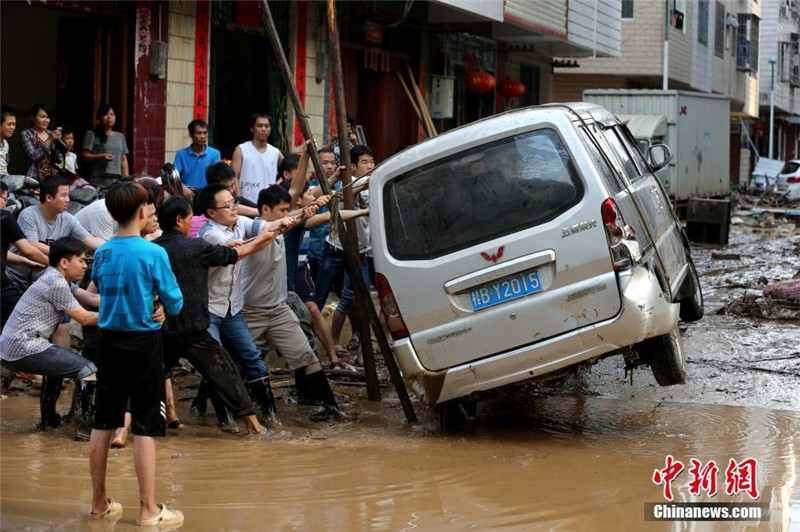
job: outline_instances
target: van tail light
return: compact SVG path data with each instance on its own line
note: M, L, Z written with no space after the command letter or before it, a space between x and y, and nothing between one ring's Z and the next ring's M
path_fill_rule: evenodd
M787 178L787 183L793 184L794 183L800 183L800 176L794 176L796 177L791 177Z
M375 277L381 310L390 333L394 340L398 340L409 336L408 330L404 322L398 306L389 283L385 276L377 272Z
M625 240L633 235L633 229L626 225L621 213L613 198L608 198L601 204L601 215L609 247L613 265L615 271L620 271L632 267L632 257L631 252Z

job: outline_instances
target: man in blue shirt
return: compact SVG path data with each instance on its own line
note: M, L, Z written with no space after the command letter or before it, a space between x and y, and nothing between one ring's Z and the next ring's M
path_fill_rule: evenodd
M165 250L141 237L140 233L149 226L148 195L143 185L132 182L120 182L112 186L105 198L108 210L119 226L116 236L98 249L95 255L92 276L101 298L98 323L101 333L101 343L96 364L98 368L95 421L90 440L90 468L93 490L92 508L88 517L95 519L111 518L122 513L122 506L108 496L105 483L109 443L115 429L124 425L126 406L130 404L134 442L134 463L139 483L140 506L136 525L180 525L184 520L181 512L168 509L155 501L155 437L164 436L166 427L165 392L160 323L152 318L155 295L167 315L175 316L182 310L183 298Z
M207 145L208 137L208 127L206 122L197 119L191 121L188 126L189 134L192 140L192 144L178 151L175 156L174 166L180 175L183 186L184 197L192 198L194 189L206 187L206 168L221 161L221 156L218 150Z

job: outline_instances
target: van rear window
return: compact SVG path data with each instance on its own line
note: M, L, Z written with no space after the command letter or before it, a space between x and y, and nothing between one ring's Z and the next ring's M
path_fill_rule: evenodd
M553 129L541 129L492 142L455 154L411 171L388 182L383 188L387 247L394 258L409 260L431 259L551 220L577 203L583 195L583 184L561 139Z

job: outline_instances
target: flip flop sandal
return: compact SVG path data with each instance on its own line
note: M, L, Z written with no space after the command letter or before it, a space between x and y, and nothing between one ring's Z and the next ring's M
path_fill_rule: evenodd
M169 510L164 503L157 505L162 509L159 515L153 518L145 520L136 519L136 526L152 526L175 525L183 524L184 518L182 512L175 510Z
M108 519L117 516L123 512L123 506L109 497L109 505L103 513L99 514L88 513L88 518L93 520Z
M175 419L177 420L172 421L167 424L166 428L171 429L182 429L183 425L180 419Z

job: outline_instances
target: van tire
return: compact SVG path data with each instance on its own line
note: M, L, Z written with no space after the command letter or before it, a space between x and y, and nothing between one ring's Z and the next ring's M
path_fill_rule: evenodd
M680 319L685 322L691 322L699 320L704 316L704 301L700 281L694 264L690 257L688 257L689 272L686 279L688 296L680 300Z
M477 418L477 401L464 399L454 399L435 405L434 410L434 414L440 430L443 433L447 433L474 422Z
M641 360L649 364L655 379L660 386L667 386L685 383L686 377L686 358L680 331L677 325L670 333L647 339L635 346Z

